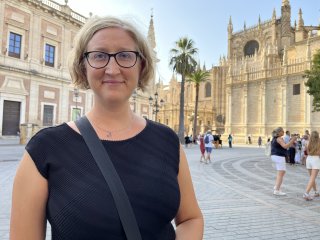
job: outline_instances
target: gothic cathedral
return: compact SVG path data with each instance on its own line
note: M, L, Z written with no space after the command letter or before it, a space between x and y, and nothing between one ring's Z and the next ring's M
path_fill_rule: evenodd
M306 130L320 129L320 113L312 112L312 98L307 94L303 76L306 69L310 69L313 54L320 48L320 27L305 26L301 8L298 14L298 22L291 26L291 8L289 0L282 0L281 14L278 18L275 9L271 19L263 22L259 19L257 25L250 27L245 27L241 30L234 33L231 16L227 27L228 35L228 56L221 58L219 66L215 66L210 70L211 80L201 85L200 90L198 121L197 132L202 133L209 128L219 134L227 135L231 133L238 143L244 143L249 135L255 143L259 136L266 140L275 128L281 126L292 133L302 133ZM174 75L168 85L159 84L166 103L158 119L175 129L178 125L178 99L179 85ZM187 83L185 94L185 125L186 133L191 133L194 104L194 87Z

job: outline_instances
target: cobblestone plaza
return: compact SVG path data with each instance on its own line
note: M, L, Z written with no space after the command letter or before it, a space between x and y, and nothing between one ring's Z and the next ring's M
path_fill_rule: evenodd
M283 190L287 192L287 196L281 197L272 195L275 175L275 171L272 167L270 161L264 154L264 148L242 146L231 148L213 149L213 164L203 164L199 162L199 150L197 146L185 149L190 167L197 197L205 219L204 240L220 239L319 239L319 227L320 197L308 202L301 198L308 180L307 172L304 166L287 166L287 173L284 180ZM0 240L9 240L9 228L12 186L14 175L24 148L13 141L0 144Z

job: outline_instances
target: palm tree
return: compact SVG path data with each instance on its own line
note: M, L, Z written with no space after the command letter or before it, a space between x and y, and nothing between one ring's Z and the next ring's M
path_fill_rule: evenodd
M187 81L193 82L195 85L196 91L195 102L195 106L193 122L193 135L194 139L197 135L196 129L197 131L197 118L198 110L199 92L199 87L201 82L204 82L208 80L210 75L210 73L204 70L201 70L199 67L197 70L189 75L188 74Z
M189 74L194 71L197 64L196 60L194 59L194 55L198 53L198 49L194 47L194 41L186 37L182 37L177 41L175 43L176 47L170 50L171 57L169 65L172 66L174 71L181 75L180 103L179 116L179 125L178 134L181 144L184 140L184 95L185 77Z

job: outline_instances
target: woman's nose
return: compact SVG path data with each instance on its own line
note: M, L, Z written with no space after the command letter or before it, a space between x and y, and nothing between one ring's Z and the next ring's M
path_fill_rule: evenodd
M116 61L114 57L111 57L109 61L109 62L105 68L105 73L113 74L121 72L120 71L120 67Z

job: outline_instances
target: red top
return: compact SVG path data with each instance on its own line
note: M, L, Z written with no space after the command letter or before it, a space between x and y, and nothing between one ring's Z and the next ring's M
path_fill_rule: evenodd
M205 151L204 137L202 136L201 135L199 141L200 139L200 150L203 154Z

